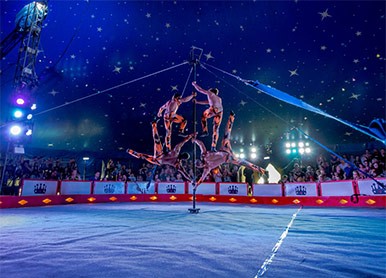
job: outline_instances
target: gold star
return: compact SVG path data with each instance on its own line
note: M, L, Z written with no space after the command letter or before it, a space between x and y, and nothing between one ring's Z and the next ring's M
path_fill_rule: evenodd
M209 59L213 59L214 58L211 53L210 51L208 54L204 54L205 58L206 56L207 62Z
M319 12L319 14L320 14L322 18L320 19L322 20L327 17L332 17L332 16L328 14L328 9L327 9L323 12Z
M361 94L356 94L352 93L352 95L348 98L352 98L358 100L358 99L360 95Z
M60 92L58 92L53 89L52 90L52 91L48 93L51 94L53 96L54 96L59 93Z
M296 75L300 75L297 73L297 69L293 70L291 70L293 71L289 70L290 74L290 77Z
M120 70L123 68L121 67L114 66L114 68L113 72L120 73Z

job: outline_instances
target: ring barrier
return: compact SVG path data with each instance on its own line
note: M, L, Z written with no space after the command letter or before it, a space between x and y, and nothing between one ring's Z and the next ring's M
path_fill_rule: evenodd
M329 207L333 206L370 207L379 207L386 208L386 178L379 178L376 182L372 180L346 180L342 181L291 183L281 184L253 184L250 189L247 183L222 182L218 183L210 182L200 184L196 191L196 199L200 202L230 202L266 205L296 205ZM0 208L9 208L27 206L58 205L73 203L108 202L155 202L173 202L177 201L192 202L193 185L188 182L126 182L104 181L58 181L25 179L21 185L20 196L0 196Z

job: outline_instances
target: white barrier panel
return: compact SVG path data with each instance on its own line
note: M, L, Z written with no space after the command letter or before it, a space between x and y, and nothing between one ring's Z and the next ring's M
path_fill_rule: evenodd
M373 195L379 196L386 195L386 179L376 179L378 182L382 184L382 185L376 183L375 181L371 180L358 180L358 184L359 192L360 194Z
M243 183L220 183L219 186L220 187L219 191L219 195L223 195L248 196L248 192L247 188L248 188L247 184Z
M91 186L92 182L90 181L62 181L61 184L61 189L60 191L61 195L81 194L91 194Z
M329 182L321 183L321 196L350 196L355 193L354 192L352 181L344 181L340 182Z
M159 182L158 185L158 194L185 194L185 183L183 182Z
M102 181L101 181L96 181L94 184L94 194L124 194L125 192L125 182Z
M149 182L128 182L127 185L127 194L154 194L155 192L154 182L151 182L149 185Z
M216 183L202 183L197 187L196 194L211 195L215 195L216 193ZM193 194L193 187L191 183L189 183L188 192L188 194Z
M282 195L282 185L280 184L253 184L253 196L270 196L281 197Z
M285 186L285 196L292 197L303 197L318 196L317 191L317 184L315 183L286 183Z
M57 191L58 183L57 181L39 180L24 180L23 183L22 192L21 196L31 196L50 195L56 195Z

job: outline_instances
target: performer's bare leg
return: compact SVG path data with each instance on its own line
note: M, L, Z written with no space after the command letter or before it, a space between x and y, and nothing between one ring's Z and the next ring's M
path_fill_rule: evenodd
M223 139L221 149L230 153L232 153L231 143L230 139L231 137L231 133L235 117L235 115L233 111L231 111L230 115L227 122Z
M211 150L214 151L215 151L215 147L216 148L219 136L219 128L222 120L222 116L223 112L221 112L214 115L213 124L213 130L212 139Z
M157 121L153 121L152 124L152 130L154 146L154 158L156 158L163 154L162 145L159 134L158 133L157 125Z
M131 149L127 149L127 151L126 152L136 158L143 159L149 162L149 163L159 165L159 164L152 155L145 154L141 153L139 153Z
M165 139L165 146L168 151L171 151L171 144L172 126L172 122L169 118L165 118L164 116L164 123L166 132Z

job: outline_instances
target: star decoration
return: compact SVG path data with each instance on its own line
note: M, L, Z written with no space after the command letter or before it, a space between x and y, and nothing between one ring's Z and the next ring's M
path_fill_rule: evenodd
M272 51L272 49L268 48L267 50L266 48L266 53L271 53Z
M51 94L53 96L54 96L59 93L60 92L58 92L53 89L52 90L52 91L48 93Z
M173 92L174 91L178 91L178 87L177 89L178 85L174 85L176 86L171 86Z
M73 53L70 57L71 59L75 59L76 57Z
M353 62L354 63L356 64L359 63L359 59L354 59Z
M345 132L345 136L350 136L354 133L351 132Z
M205 58L206 56L207 61L210 59L214 59L214 58L211 53L210 51L208 54L204 54Z
M328 48L324 45L319 48L322 50L324 51Z
M332 17L332 16L328 14L328 9L327 9L323 12L319 12L319 13L321 16L321 20L325 20L323 19L327 17Z
M356 34L356 36L361 36L362 32L358 31L354 34Z
M246 106L244 105L248 103L246 102L242 100L241 99L240 105L244 106Z
M166 28L170 28L171 26L171 24L170 23L166 23L165 26Z
M146 103L140 103L140 107L142 108L146 108Z
M98 27L97 30L97 32L102 32L103 29L100 27Z
M113 72L120 73L120 69L121 71L122 67L113 66L115 67L113 71Z
M292 71L290 70L289 69L290 74L290 78L291 77L295 75L300 75L297 73L297 69L293 70Z
M356 94L352 93L352 95L348 98L352 98L358 100L358 99L360 95L361 94Z
M150 12L149 14L148 12L146 15L147 18L150 18L151 16Z

